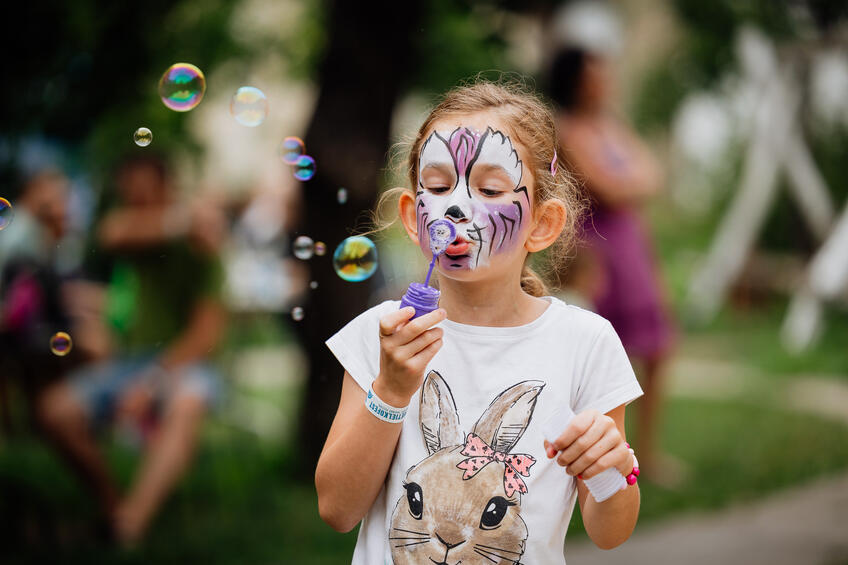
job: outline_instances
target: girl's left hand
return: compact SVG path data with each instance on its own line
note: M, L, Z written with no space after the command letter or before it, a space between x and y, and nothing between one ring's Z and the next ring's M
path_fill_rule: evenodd
M586 410L575 416L566 429L552 444L547 441L544 442L547 458L557 457L557 464L565 467L568 474L583 479L589 479L607 469L615 467L626 477L633 469L633 459L615 422L612 418L595 410Z

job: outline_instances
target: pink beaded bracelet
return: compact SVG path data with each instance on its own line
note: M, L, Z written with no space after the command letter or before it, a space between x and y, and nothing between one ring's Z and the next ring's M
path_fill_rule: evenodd
M634 450L631 448L629 443L624 443L633 457L634 465L632 470L625 478L628 486L632 485L636 483L639 475L640 475L640 471Z

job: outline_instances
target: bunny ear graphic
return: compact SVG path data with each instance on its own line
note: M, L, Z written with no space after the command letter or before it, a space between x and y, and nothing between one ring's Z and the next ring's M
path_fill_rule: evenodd
M438 372L430 371L423 384L420 403L420 425L429 456L444 447L462 444L464 440L462 432L459 426L459 418L453 396L447 384Z
M520 439L529 424L538 396L545 384L544 382L531 380L519 383L502 392L490 405L475 424L472 432L481 438L496 451L508 453Z

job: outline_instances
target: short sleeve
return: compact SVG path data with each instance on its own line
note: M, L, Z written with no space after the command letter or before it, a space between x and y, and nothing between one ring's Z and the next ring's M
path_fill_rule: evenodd
M367 390L379 373L379 321L381 317L393 309L397 308L399 303L389 301L380 304L364 312L355 318L325 342L328 347L343 367L363 389Z
M591 346L581 373L578 378L576 394L573 405L573 409L575 413L594 408L603 414L620 405L629 403L642 395L642 391L621 341L610 323L605 319L600 331Z

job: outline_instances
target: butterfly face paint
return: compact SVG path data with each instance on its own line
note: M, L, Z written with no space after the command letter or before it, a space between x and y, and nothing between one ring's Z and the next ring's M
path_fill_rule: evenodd
M522 184L523 164L508 136L489 127L483 133L463 126L449 132L434 131L423 144L419 156L419 175L416 196L416 214L422 249L427 251L429 243L426 236L429 227L434 221L444 218L454 223L457 229L457 237L439 260L442 267L450 270L475 268L486 265L492 255L511 250L520 244L520 233L530 210L529 196L526 186Z

